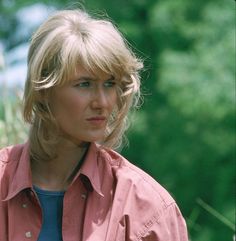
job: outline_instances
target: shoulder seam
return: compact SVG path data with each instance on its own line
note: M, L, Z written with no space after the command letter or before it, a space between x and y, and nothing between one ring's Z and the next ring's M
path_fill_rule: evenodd
M175 201L172 197L163 186L156 181L153 177L138 167L135 166L131 163L125 159L128 164L127 166L126 164L126 167L133 171L137 174L138 174L139 178L146 182L146 183L152 187L153 191L155 191L160 197L165 204L166 204L165 207L167 207L173 203L175 203ZM166 203L164 199L160 193L154 185L152 182L153 181L154 182L155 182L159 185L168 193L172 200L173 201L168 204ZM144 175L144 176L139 173L140 170ZM151 181L148 180L149 177L152 181ZM139 170L138 172L136 169L136 168Z
M160 215L159 215L156 213L147 221L143 224L141 229L143 230L137 232L135 235L136 235L136 240L134 241L141 241L141 238L144 237L144 236L151 228L154 224L158 223L160 219L164 214L167 210L168 208L174 205L176 205L176 202L174 201L168 205L164 207L163 211L165 211Z

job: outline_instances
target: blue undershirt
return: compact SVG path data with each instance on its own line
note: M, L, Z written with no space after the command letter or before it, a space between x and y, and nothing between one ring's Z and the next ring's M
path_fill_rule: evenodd
M64 192L62 191L53 191L43 190L35 186L34 185L34 189L37 194L38 197L42 208L43 215L43 219L42 226L38 239L38 241L63 241L62 236L62 224L63 204Z

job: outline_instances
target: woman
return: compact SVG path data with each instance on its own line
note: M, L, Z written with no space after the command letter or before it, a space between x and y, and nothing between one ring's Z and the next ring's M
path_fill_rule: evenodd
M137 103L140 91L139 71L142 67L142 63L129 48L122 36L110 21L93 18L81 10L68 10L57 12L41 25L32 38L28 56L28 70L24 96L24 118L31 126L28 143L4 148L0 151L0 241L34 240L33 241L134 241L142 240L163 241L187 241L187 234L185 222L175 202L165 189L144 172L130 163L123 157L111 149L120 147L127 124L127 114Z

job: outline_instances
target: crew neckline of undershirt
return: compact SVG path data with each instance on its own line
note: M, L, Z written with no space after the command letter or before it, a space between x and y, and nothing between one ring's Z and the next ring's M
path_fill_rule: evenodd
M63 196L65 193L65 191L55 191L42 189L37 186L33 185L33 187L36 193L41 195L52 196Z

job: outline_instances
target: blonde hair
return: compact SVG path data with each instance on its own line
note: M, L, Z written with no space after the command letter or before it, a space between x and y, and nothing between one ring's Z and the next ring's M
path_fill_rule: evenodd
M81 10L66 10L59 11L53 15L39 27L32 37L31 43L28 55L28 69L24 95L24 105L23 114L25 121L32 124L30 133L31 155L36 159L50 159L54 156L52 145L56 144L56 122L50 111L48 100L52 89L56 86L63 85L75 71L79 64L94 73L101 71L111 74L120 82L120 88L117 107L107 127L105 138L102 142L102 145L112 148L117 148L121 146L124 133L127 128L128 113L131 107L136 107L140 94L140 81L139 70L142 69L142 63L134 54L121 34L114 25L110 21L93 18L85 12Z

